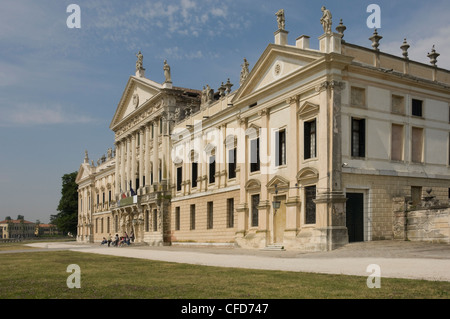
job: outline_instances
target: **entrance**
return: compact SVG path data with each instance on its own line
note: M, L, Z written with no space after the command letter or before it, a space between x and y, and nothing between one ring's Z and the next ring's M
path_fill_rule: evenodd
M286 205L285 207L286 196L276 196L278 197L274 197L274 200L282 202L280 204L280 208L276 210L276 214L274 216L274 244L282 244L284 239L284 233L286 226Z
M348 234L349 242L353 242L364 241L364 193L346 193L347 200L346 205L346 226L348 230Z

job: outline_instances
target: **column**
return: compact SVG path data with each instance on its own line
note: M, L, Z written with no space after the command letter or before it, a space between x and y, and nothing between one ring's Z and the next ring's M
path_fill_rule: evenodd
M155 118L153 124L153 175L153 183L155 186L158 182L159 172L158 173L159 167L159 145L158 141L159 129L159 120Z
M120 173L119 150L121 146L121 145L120 141L116 141L115 146L116 150L115 163L115 182L114 180L115 186L115 190L114 192L116 198L118 196L120 191L119 187L120 181Z
M136 192L136 162L137 164L136 157L136 147L137 149L136 142L137 142L136 139L137 132L133 132L131 135L131 172L130 177L133 190Z
M320 96L321 110L319 117L323 123L329 123L326 127L320 125L317 132L326 139L322 139L328 143L322 143L320 152L321 158L326 159L318 166L320 167L319 176L328 176L324 179L320 178L317 184L318 192L314 201L316 204L316 226L322 233L326 230L326 241L321 243L327 250L331 250L348 243L348 235L345 223L345 195L342 190L341 176L342 172L342 157L341 153L342 141L341 118L341 91L343 87L343 82L334 81L330 81L324 83L319 90ZM322 141L319 137L317 141Z
M140 137L139 154L139 184L140 188L141 188L145 187L143 178L144 176L144 161L146 154L144 148L144 144L145 134L144 136L145 131L145 127L143 125L139 130Z
M146 185L150 185L151 181L150 154L150 146L151 130L151 126L146 124L145 131L145 174L144 172L145 178L145 183Z
M258 206L259 216L258 233L261 238L261 245L264 246L269 244L270 232L273 231L273 214L271 214L271 203L270 205L268 190L266 186L268 184L270 171L274 164L274 159L271 155L271 149L270 145L271 137L271 131L269 121L269 109L264 109L259 112L261 119L262 127L259 134L260 142L260 169L261 175L260 179L261 183L260 202Z
M235 237L238 245L246 245L244 237L248 229L249 221L249 206L247 202L247 192L245 188L246 181L248 180L248 155L246 131L247 127L247 119L243 118L238 119L240 126L239 131L237 135L238 140L237 155L237 165L239 168L240 198L240 202L236 205L237 221L237 229Z
M125 159L126 143L126 139L122 139L120 143L120 153L121 151L120 160L120 175L121 173L120 179L119 192L122 193L126 191L126 175L125 166L126 164Z
M126 155L127 159L126 164L126 183L124 189L129 190L130 190L131 172L131 135L128 135L127 138L127 148Z
M162 172L162 180L165 180L167 184L168 182L168 158L167 154L168 150L168 122L166 118L163 118L163 120L161 124L163 127L161 139L162 139L162 149L161 160L162 168L161 166Z
M299 189L294 187L298 183L297 178L297 174L299 170L299 135L298 121L299 122L297 111L298 111L300 96L296 95L287 100L289 107L289 120L286 139L289 143L286 152L288 173L290 186L286 203L286 222L285 237L295 238L297 230L300 226L300 198Z

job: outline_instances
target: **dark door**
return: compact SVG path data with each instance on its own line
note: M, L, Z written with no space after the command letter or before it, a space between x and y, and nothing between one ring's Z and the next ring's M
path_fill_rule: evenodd
M364 241L364 221L363 217L364 201L364 195L361 193L346 193L347 200L346 205L346 225L348 232L349 242L353 242Z

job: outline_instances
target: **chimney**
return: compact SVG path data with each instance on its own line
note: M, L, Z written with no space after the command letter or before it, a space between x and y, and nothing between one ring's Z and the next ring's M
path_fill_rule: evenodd
M275 32L274 31L275 39L275 44L280 45L287 45L288 40L287 39L288 31L281 29L280 29Z
M296 47L300 48L301 49L309 49L310 47L310 37L306 35L302 35L296 39Z

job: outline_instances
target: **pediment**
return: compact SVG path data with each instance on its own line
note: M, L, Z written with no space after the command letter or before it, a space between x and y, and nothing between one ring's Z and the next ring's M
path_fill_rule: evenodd
M260 190L261 186L261 184L259 180L255 179L251 179L247 181L245 185L245 189L248 191L255 190Z
M300 71L306 66L315 61L323 57L323 55L317 52L301 49L291 46L284 46L269 44L269 45L259 59L244 82L239 89L233 100L234 101L240 99L269 87L274 84Z
M306 101L299 107L298 114L300 117L305 118L309 117L318 113L319 111L319 105L317 104L312 103L308 101Z
M271 192L280 191L285 191L289 189L289 181L285 178L279 175L276 175L271 179L267 185L267 189Z
M296 177L298 181L302 182L303 183L308 181L315 180L319 178L319 173L317 170L317 169L310 167L305 167L298 172Z
M78 171L77 176L75 180L76 183L78 184L82 181L90 176L92 172L91 170L91 166L87 163L83 163Z
M111 129L138 109L149 100L158 95L161 91L162 86L160 84L145 78L140 78L133 76L131 76L126 86L121 98L110 126Z

